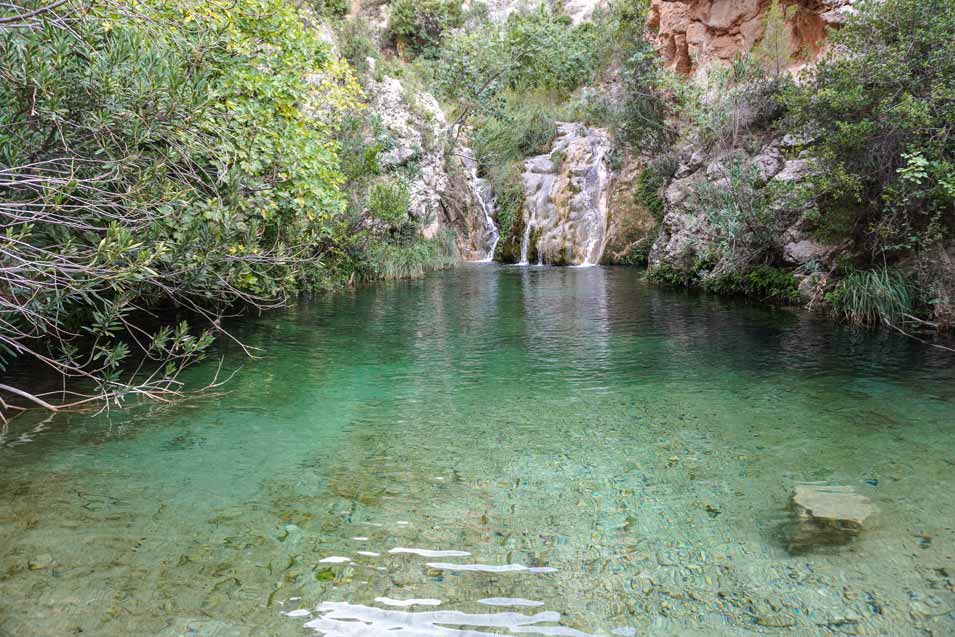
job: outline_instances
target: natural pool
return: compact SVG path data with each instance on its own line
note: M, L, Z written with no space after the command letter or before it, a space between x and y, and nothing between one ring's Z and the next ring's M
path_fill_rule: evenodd
M694 635L777 634L954 635L955 621L955 356L895 335L854 332L808 316L647 287L634 269L516 268L486 264L459 268L410 283L384 284L330 296L242 325L238 336L265 350L256 362L230 352L226 364L244 364L223 395L209 395L174 406L146 406L102 416L22 417L3 433L0 454L0 635ZM794 485L805 482L849 486L880 508L874 523L845 545L792 545L794 522L787 508ZM193 371L196 383L207 379L215 362Z

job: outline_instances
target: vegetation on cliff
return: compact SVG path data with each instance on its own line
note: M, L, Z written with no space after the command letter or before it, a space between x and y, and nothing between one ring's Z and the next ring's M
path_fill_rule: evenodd
M655 278L696 283L712 290L737 290L740 286L722 286L719 281L744 278L763 267L787 268L806 280L810 301L829 306L835 316L860 324L887 323L897 327L917 314L931 318L937 327L953 323L952 271L943 267L955 228L955 200L950 183L955 179L952 96L955 85L951 31L955 24L951 3L889 0L858 3L843 27L830 35L828 52L794 79L784 69L795 55L784 38L786 15L775 3L767 16L764 36L755 49L721 70L711 70L701 91L684 93L679 124L684 147L700 156L706 176L676 187L687 192L678 196L680 211L705 222L706 232L697 234L696 259L678 263L661 254L665 267ZM814 259L792 259L785 242L819 253ZM665 185L647 193L648 176L641 189L648 202L658 205ZM773 296L798 301L806 295ZM784 165L790 168L773 180Z
M823 165L813 180L821 232L850 242L849 259L839 266L847 275L830 298L838 312L856 322L897 321L914 306L938 306L949 282L939 281L933 260L955 232L955 42L950 38L955 25L955 6L943 0L889 0L885 2L865 2L846 26L832 37L833 54L807 70L803 82L786 93L784 100L793 132L812 141L812 152ZM935 315L936 320L953 322L952 307ZM887 306L881 299L895 299Z

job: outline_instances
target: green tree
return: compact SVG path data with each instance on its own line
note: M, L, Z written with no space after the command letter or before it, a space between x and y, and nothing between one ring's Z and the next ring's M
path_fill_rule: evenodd
M387 31L389 37L401 54L412 58L422 54L428 57L436 56L446 32L462 25L463 19L460 0L395 0L390 6L390 13Z
M341 113L357 105L357 86L348 71L304 24L292 5L277 0L155 0L138 4L72 1L50 5L41 12L19 4L0 24L0 342L7 359L30 355L69 377L91 381L82 391L113 402L130 393L158 396L178 391L177 375L222 331L220 316L238 303L272 308L288 295L323 282L321 255L347 238L341 228L341 176L333 134ZM205 327L199 334L184 324L150 329L153 311L179 307ZM141 357L153 363L138 367Z
M793 53L787 21L791 21L795 16L798 7L792 6L784 9L777 0L773 0L765 17L763 34L759 42L753 47L752 55L762 68L777 77L785 71L791 61Z

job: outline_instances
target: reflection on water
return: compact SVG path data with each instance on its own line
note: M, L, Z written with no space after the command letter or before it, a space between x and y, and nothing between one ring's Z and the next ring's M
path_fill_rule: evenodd
M330 637L343 637L398 634L403 635L448 637L475 637L499 635L501 630L516 634L530 634L575 637L590 637L587 633L555 624L560 620L560 613L546 611L531 615L509 612L474 614L457 611L402 612L346 603L322 603L315 611L321 616L304 625ZM471 629L472 627L494 629L494 633Z
M955 369L953 356L892 335L855 332L802 315L646 287L635 270L496 267L483 265L437 274L422 281L382 285L335 294L240 326L239 336L266 353L253 363L232 355L226 362L244 364L226 393L169 407L151 405L97 419L77 414L15 421L0 439L0 635L518 635L726 635L758 633L906 635L955 634L955 488ZM789 507L793 488L804 483L840 486L868 499L879 512L861 531L837 543L817 542ZM200 382L209 368L192 371Z

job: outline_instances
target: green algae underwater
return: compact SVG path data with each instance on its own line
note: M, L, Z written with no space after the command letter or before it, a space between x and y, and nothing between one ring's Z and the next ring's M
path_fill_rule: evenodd
M33 414L13 421L0 440L0 633L6 635L638 635L853 634L857 635L955 635L955 356L900 336L851 330L811 316L645 285L637 270L622 268L526 268L479 264L436 273L417 281L379 284L327 296L238 325L237 336L264 351L255 361L225 347L226 367L241 367L224 391L169 405L142 405L100 416ZM836 542L824 535L807 540L789 503L796 484L846 486L879 509L862 531ZM190 373L197 384L210 377L217 363L212 360Z

